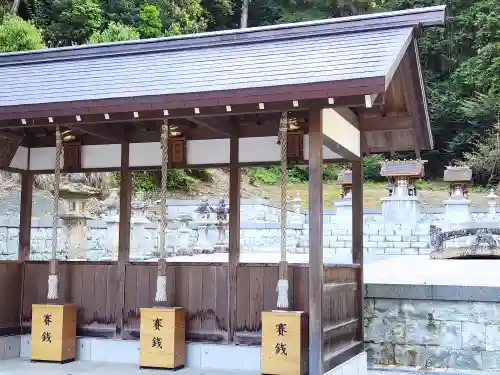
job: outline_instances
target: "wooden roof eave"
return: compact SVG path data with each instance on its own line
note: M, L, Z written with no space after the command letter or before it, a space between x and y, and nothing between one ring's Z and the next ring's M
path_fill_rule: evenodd
M122 113L161 111L167 110L169 118L183 118L196 115L205 116L213 114L225 114L227 105L236 106L242 106L255 105L255 113L259 113L258 103L266 103L289 102L292 110L292 100L324 100L324 106L328 106L328 98L332 97L336 99L384 92L386 78L381 76L349 80L345 80L293 85L206 92L164 95L116 98L37 104L26 104L14 106L0 106L0 121L7 120L11 124L3 127L15 127L14 121L42 118L67 116ZM201 109L199 114L193 112L194 107ZM234 114L238 113L236 108L231 112Z

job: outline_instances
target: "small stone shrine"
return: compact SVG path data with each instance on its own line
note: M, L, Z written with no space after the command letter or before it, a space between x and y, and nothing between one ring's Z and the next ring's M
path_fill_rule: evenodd
M449 183L449 199L444 201L445 209L445 222L450 225L467 222L470 220L470 203L468 192L468 186L472 178L472 170L467 166L447 166L444 172L443 180Z
M424 176L424 168L425 160L404 160L388 161L381 162L381 176L387 177L389 181L388 188L388 197L382 198L382 212L385 220L392 222L412 227L420 220L420 204L417 194L415 182Z

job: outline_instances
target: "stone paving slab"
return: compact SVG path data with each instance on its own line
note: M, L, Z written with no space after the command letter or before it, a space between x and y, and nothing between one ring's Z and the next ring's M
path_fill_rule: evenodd
M364 274L364 283L369 284L408 285L428 285L497 287L500 286L500 273L498 270L499 261L489 259L447 260L430 259L428 255L419 255L417 256L407 255L392 258L367 265L365 265Z
M167 373L175 373L175 375L256 375L259 373L238 370L234 371L189 369L182 369L174 372L154 370L140 370L137 366L128 364L101 363L86 361L79 361L62 365L51 363L32 363L26 359L18 358L0 361L0 375L97 375L111 375L115 374L124 375L161 375Z
M129 375L162 375L164 372L156 370L140 370L137 366L128 364L112 363L104 363L85 361L79 361L62 365L50 363L32 363L26 359L17 358L0 361L0 375L108 375L112 374ZM449 369L421 370L401 368L378 368L369 370L368 375L500 375L500 372ZM175 372L175 375L254 375L261 374L255 372L239 370L226 371L218 370L183 369Z
M476 371L472 370L448 369L423 369L392 367L385 367L383 368L369 369L369 375L500 375L500 372L492 371Z

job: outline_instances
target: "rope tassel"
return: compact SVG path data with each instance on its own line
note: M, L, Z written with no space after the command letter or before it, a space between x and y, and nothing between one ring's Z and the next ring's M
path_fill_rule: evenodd
M287 279L280 279L278 280L277 289L278 294L277 303L277 308L280 309L287 310L289 307L288 294L289 284Z
M281 173L280 186L281 190L280 211L281 235L280 248L281 257L280 268L280 279L278 280L277 289L278 294L277 303L278 309L289 309L288 292L288 280L286 276L287 240L286 226L287 222L287 143L288 121L288 112L283 112L281 116L279 128L279 141L281 148L280 156L281 166Z

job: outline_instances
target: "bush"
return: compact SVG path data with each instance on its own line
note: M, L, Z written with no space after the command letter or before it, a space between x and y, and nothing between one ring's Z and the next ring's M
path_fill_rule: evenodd
M385 159L380 155L376 154L364 157L363 163L364 179L366 181L385 181L386 179L380 175L381 166L380 163Z
M30 50L40 49L45 47L41 32L34 24L28 21L25 21L18 17L9 15L5 17L2 23L0 23L0 52L10 52Z

